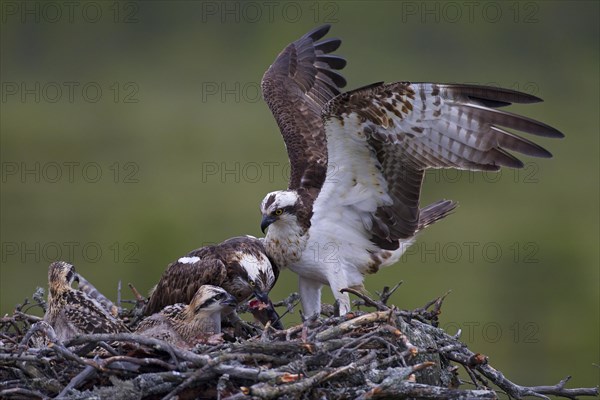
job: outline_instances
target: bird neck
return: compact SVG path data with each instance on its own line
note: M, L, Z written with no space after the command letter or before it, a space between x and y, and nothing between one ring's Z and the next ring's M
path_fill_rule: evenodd
M173 323L177 331L184 340L191 341L196 338L200 334L204 334L209 335L221 333L221 312L206 312L200 312L188 318L179 318L175 321Z
M220 312L218 313L214 313L209 317L211 321L211 329L214 334L217 334L221 333L221 314Z
M299 260L308 240L308 232L302 228L300 224L292 222L282 221L277 221L269 226L268 232L265 237L265 248L270 257L272 257L277 265L283 268Z
M71 287L62 285L57 286L55 285L51 285L53 286L49 286L49 296L54 297L58 297L72 289Z

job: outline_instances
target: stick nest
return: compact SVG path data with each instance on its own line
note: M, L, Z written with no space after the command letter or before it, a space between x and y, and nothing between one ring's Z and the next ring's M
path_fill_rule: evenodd
M16 307L12 315L3 317L0 323L0 398L13 399L59 398L64 399L222 399L311 399L448 398L496 398L503 393L513 398L557 396L572 398L579 396L598 396L598 388L566 388L567 378L555 385L528 387L517 385L491 366L486 356L471 351L459 339L459 334L451 336L438 327L438 317L445 296L435 299L419 309L409 311L386 305L387 301L394 289L384 288L376 300L348 289L361 299L354 304L364 310L338 317L331 306L325 317L306 319L302 324L280 331L271 328L257 329L251 337L209 345L198 345L191 351L180 349L162 341L130 333L82 335L65 343L53 340L52 329L39 318L27 312L33 307L45 308L43 290L38 289L32 299ZM293 309L298 298L295 294L276 305ZM135 324L135 307L123 314L124 319ZM35 337L44 335L50 340L50 345L36 345ZM461 380L458 373L462 368L469 379Z

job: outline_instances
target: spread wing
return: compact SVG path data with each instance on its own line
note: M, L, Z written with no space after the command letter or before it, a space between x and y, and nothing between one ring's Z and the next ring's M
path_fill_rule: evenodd
M178 303L189 304L199 287L205 284L209 284L221 286L227 277L227 271L226 267L222 261L213 257L204 257L203 247L197 251L191 252L187 257L183 257L169 265L151 294L144 311L144 315L150 315L161 311L164 307Z
M315 29L289 45L282 51L263 76L262 85L263 96L276 120L285 142L291 166L291 174L289 184L290 189L306 188L319 190L324 183L327 166L327 153L325 136L321 114L323 106L331 99L340 93L340 89L346 85L346 81L336 70L342 69L347 64L343 58L330 54L338 48L341 43L340 39L330 39L319 41L330 29L329 24Z
M332 206L342 207L361 221L371 236L370 241L397 249L399 239L409 238L423 225L420 221L419 196L424 173L427 168L454 168L472 170L497 170L503 166L519 168L524 164L508 151L536 157L551 157L550 153L538 145L505 129L553 138L563 137L562 133L544 123L497 109L512 103L530 103L542 101L536 97L515 91L483 86L400 82L389 84L376 84L340 95L327 104L324 111L329 157L328 175L332 171L315 203L314 222L332 215Z

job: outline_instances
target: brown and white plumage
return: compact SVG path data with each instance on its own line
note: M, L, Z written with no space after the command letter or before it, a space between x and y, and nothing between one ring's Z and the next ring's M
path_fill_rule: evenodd
M390 84L377 84L340 95L326 105L323 111L328 139L331 143L330 162L338 167L336 171L337 185L324 188L319 200L327 203L343 190L357 191L353 181L361 171L350 171L345 165L362 163L373 166L370 171L381 186L387 188L382 196L375 192L376 184L367 184L359 189L373 192L370 199L377 199L377 208L366 223L371 229L375 241L395 248L399 239L408 239L416 233L420 221L419 200L424 173L427 168L453 168L473 170L498 170L503 167L522 168L524 164L507 150L532 156L548 158L552 155L540 146L505 130L506 128L546 137L563 137L559 131L543 123L496 109L512 103L532 103L542 101L534 96L505 89L478 86L399 82ZM356 158L349 163L347 153L355 154Z
M263 232L269 226L264 248L280 267L288 267L300 276L300 290L304 310L308 314L319 312L321 285L330 285L343 310L349 311L349 297L338 292L345 287L362 287L364 275L396 262L420 230L449 214L457 205L453 202L444 200L420 209L420 193L425 171L430 168L454 168L472 170L497 170L503 166L518 168L524 166L510 151L537 157L551 157L550 153L538 145L505 129L554 138L563 136L559 131L545 124L497 109L515 103L533 103L541 100L533 96L506 89L468 85L396 82L389 84L378 83L336 96L333 91L327 92L332 97L319 109L302 82L311 80L295 73L297 61L284 50L273 64L280 71L289 71L285 91L265 91L264 95L277 120L286 144L292 169L304 171L319 170L326 159L327 169L323 179L290 179L288 190L269 193L261 204ZM301 54L311 54L306 37L322 37L329 27L316 29L285 49L302 49ZM311 105L307 123L303 123L304 114L296 112L295 104ZM315 67L301 70L323 73L328 64L317 68L318 57L312 59ZM324 125L312 124L316 111ZM313 146L299 149L311 137ZM273 81L272 74L267 73L264 78ZM272 82L263 83L263 87L272 87ZM318 162L309 156L318 153ZM294 125L278 122L294 120ZM271 105L288 103L288 107ZM315 53L319 44L312 43Z
M49 267L49 292L47 310L43 320L52 326L59 340L64 341L80 334L101 333L110 333L129 332L128 328L118 319L112 315L98 302L83 292L72 287L72 283L78 279L74 266L66 262L60 261L52 263Z
M202 285L211 285L221 287L236 298L240 303L254 296L269 305L270 319L274 322L279 319L268 298L268 294L278 277L279 269L266 254L262 240L249 236L243 236L229 239L217 245L206 246L193 251L169 265L163 274L159 282L152 291L144 311L145 315L150 315L160 311L166 306L178 303L188 304Z
M336 71L343 69L347 62L342 57L332 54L341 44L340 39L319 40L329 32L329 26L325 25L310 32L286 47L264 74L261 85L264 98L272 112L282 133L290 159L291 171L289 188L307 190L305 199L307 206L311 205L325 179L327 167L327 152L321 111L326 103L340 93L340 89L346 86L346 79Z
M181 347L187 348L192 347L199 341L221 332L221 318L234 310L237 303L237 299L220 287L209 285L202 285L196 292L189 305L180 303L168 306L163 309L158 313L152 315L143 320L137 327L136 332L148 336L160 339Z

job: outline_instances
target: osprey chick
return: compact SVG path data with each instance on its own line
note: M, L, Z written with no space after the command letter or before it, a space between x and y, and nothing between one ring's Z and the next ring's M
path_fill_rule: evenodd
M221 321L222 317L232 312L237 304L237 299L220 287L209 285L202 285L197 291L188 305L180 303L168 306L158 313L146 318L138 326L135 332L148 336L164 340L180 347L187 348L193 347L199 341L221 332Z
M78 276L73 265L63 261L52 262L49 268L48 280L49 284L49 289L47 310L43 319L52 326L60 341L65 341L80 334L101 333L117 333L129 331L122 321L116 318L97 301L82 291L72 288L72 283L78 280Z

